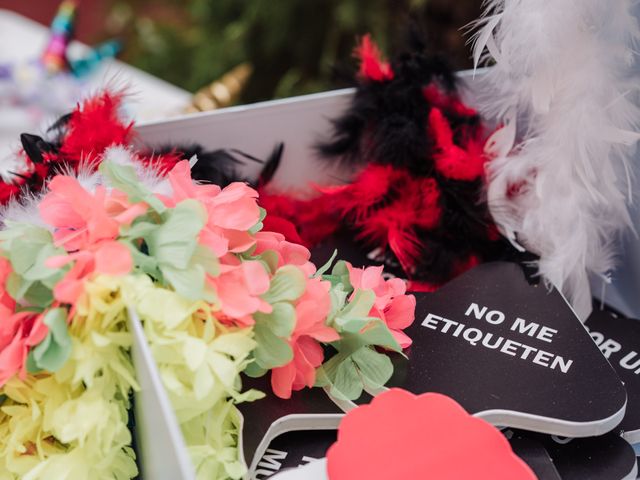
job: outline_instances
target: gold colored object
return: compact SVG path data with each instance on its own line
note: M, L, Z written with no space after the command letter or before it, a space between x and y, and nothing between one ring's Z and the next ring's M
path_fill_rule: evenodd
M252 66L248 63L242 63L234 68L219 79L196 92L193 97L191 105L185 110L189 113L204 111L208 111L229 106L238 98L242 90L246 84L253 70Z

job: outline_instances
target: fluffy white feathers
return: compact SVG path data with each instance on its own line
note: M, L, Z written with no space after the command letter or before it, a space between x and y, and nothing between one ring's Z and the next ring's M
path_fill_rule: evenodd
M488 201L495 221L509 239L540 255L539 271L545 279L563 292L582 320L591 312L589 273L605 278L614 266L616 236L631 224L626 203L630 199L631 185L629 158L638 136L639 111L636 105L637 89L631 78L632 66L636 59L635 47L640 35L638 24L631 12L632 0L487 0L485 16L477 22L478 30L474 37L474 61L492 58L496 64L481 78L477 78L481 112L505 125L487 142L487 153L493 158L488 167Z

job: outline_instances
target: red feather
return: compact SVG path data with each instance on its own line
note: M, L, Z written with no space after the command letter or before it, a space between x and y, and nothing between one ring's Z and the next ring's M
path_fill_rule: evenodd
M0 205L4 205L17 195L20 191L20 187L14 184L7 183L3 181L0 181Z
M403 181L404 177L403 172L389 165L371 164L359 173L351 184L326 187L315 187L321 192L336 200L330 206L340 212L341 216L348 215L356 221L362 221L368 217L371 209L384 200L394 186Z
M61 156L68 162L79 162L83 160L91 160L96 155L100 155L108 147L114 145L128 145L131 140L133 122L124 123L120 118L119 113L122 98L122 94L115 94L107 92L103 93L90 98L78 105L71 115L67 127L67 132L63 140L60 150Z
M332 235L340 227L339 218L328 196L322 196L308 200L302 200L279 194L270 194L263 188L259 188L259 201L261 206L267 210L267 216L264 220L265 230L273 231L283 234L288 241L302 244L310 248Z
M405 271L412 272L421 248L417 230L435 228L440 220L441 210L438 204L440 194L436 182L433 178L416 177L406 170L396 169L390 166L371 164L360 173L350 185L322 189L326 197L331 199L330 207L348 219L359 232L357 237L372 245L391 249Z
M391 80L394 78L394 73L389 63L382 60L380 51L376 44L371 39L370 35L366 34L362 38L360 45L356 47L354 54L360 59L360 64L359 75L363 78L379 82Z
M446 93L435 84L433 82L421 90L426 101L434 107L439 109L447 113L451 113L463 117L476 117L478 113L476 110L463 103L455 93L452 94Z
M453 132L447 120L439 108L432 108L429 115L429 132L434 140L436 147L436 153L434 157L435 167L442 175L455 180L473 181L483 175L485 160L482 145L478 139L466 139L466 145L462 148L453 142Z

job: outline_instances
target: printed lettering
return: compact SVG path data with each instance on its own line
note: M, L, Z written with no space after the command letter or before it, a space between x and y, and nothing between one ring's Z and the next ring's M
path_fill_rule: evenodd
M551 369L556 369L558 366L563 373L567 373L569 370L573 362L573 360L569 360L565 361L564 358L558 355L554 357L552 362L551 365Z
M258 468L254 475L254 479L258 480L263 478L267 478L275 472L279 471L282 465L282 463L278 460L284 460L287 456L287 452L271 449L267 449L265 453L258 464Z
M553 359L553 354L550 353L543 350L538 350L532 361L537 364L547 367L549 367L549 361L552 357Z
M526 334L532 337L534 336L536 332L540 325L534 322L527 324L526 320L518 317L511 327L511 330L520 333Z
M635 363L629 363L639 355L635 351L631 351L620 360L620 366L626 369L631 370L635 370L636 374L640 373L640 359L636 359Z
M442 318L438 316L431 313L429 313L422 323L422 326L435 330L437 329L438 322L436 321L441 319Z
M500 351L503 353L513 356L515 356L517 351L516 348L517 346L521 346L521 343L513 341L514 340L506 340L503 346Z
M473 314L479 321L483 317L485 312L487 311L487 307L482 307L481 311L480 308L476 303L471 303L466 312L465 311L465 316L470 316L468 315Z
M552 342L552 337L559 331L550 327L542 326L537 336L537 338L543 341L550 343Z

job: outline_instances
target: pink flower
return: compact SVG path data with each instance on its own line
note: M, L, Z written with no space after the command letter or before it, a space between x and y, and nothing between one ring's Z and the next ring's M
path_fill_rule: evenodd
M311 255L308 249L301 245L289 242L285 239L284 235L275 232L259 231L255 236L257 242L256 247L255 254L258 255L268 250L276 252L278 256L278 268L284 265L290 264L295 265L301 268L307 277L314 274L316 270L315 265L310 262Z
M222 189L215 185L194 183L191 177L190 167L188 161L182 161L177 164L167 176L172 189L172 197L162 199L167 206L174 206L181 201L187 199L195 199L201 202L207 210L208 220L200 235L200 243L209 247L218 257L222 257L228 252L238 253L246 251L255 244L255 238L247 231L259 222L260 212L257 203L258 193L244 183L235 182Z
M369 314L382 320L386 323L391 332L402 348L406 348L411 345L412 341L402 330L410 326L414 322L416 301L414 295L406 295L406 285L403 280L396 278L385 280L382 275L383 271L383 266L374 266L363 268L354 268L350 263L346 262L349 273L350 281L355 291L362 290L372 290L376 296L375 302Z
M14 312L16 303L14 299L9 294L6 288L6 283L8 278L12 271L11 263L7 258L0 256L0 322L4 322L4 320ZM7 333L0 327L0 346L3 346L3 334Z
M130 252L126 246L116 241L121 226L130 224L133 220L146 211L147 207L144 203L129 204L126 195L115 190L108 192L103 186L98 186L94 193L85 190L76 178L65 176L55 176L49 184L50 192L45 196L39 207L42 218L55 228L54 237L57 244L63 246L70 254L52 257L47 260L46 265L51 268L60 268L69 263L75 262L63 278L54 288L54 296L57 301L73 305L82 293L84 282L94 274L121 275L129 273L133 267L133 263Z
M210 199L219 194L221 190L219 186L211 184L199 184L193 181L191 177L191 169L188 161L184 160L177 163L167 176L172 192L172 197L162 197L163 202L169 207L175 207L176 204L187 199L195 199L200 201L204 204Z
M50 268L60 268L69 263L75 262L71 268L59 282L54 286L54 298L59 302L74 305L84 290L84 285L86 281L96 274L101 274L115 276L125 275L132 271L133 263L128 247L116 241L106 240L93 245L88 249L66 255L55 256L48 259L45 264Z
M7 318L3 318L2 334L0 337L0 386L4 385L7 381L19 372L23 378L26 374L26 361L29 350L29 348L38 344L43 341L48 332L48 328L43 322L43 315L32 312L22 312L14 314Z
M25 312L15 313L16 302L9 294L6 289L6 281L12 270L10 262L5 257L0 257L0 388L8 380L20 371L22 375L26 374L25 364L28 353L30 347L39 344L46 336L49 328L43 323L43 316L33 312Z
M318 278L307 280L305 292L296 304L296 325L290 341L293 352L293 358L290 363L272 370L271 384L274 392L278 397L287 399L291 397L292 390L300 390L305 387L311 387L315 384L316 376L316 369L322 364L324 357L323 349L319 342L331 342L339 339L338 333L332 328L325 324L331 308L331 302L329 294L330 283Z
M97 187L94 195L84 189L76 179L68 176L55 176L49 184L50 191L43 199L39 207L41 216L45 222L56 228L54 235L57 244L63 246L69 251L75 251L103 239L113 239L118 235L119 225L117 221L109 216L105 208L106 196L106 191L104 187Z
M240 326L252 326L255 322L251 315L257 312L269 313L272 307L259 297L268 291L270 284L269 275L261 262L253 261L245 261L236 265L220 265L221 272L219 276L207 278L208 283L213 286L217 293L220 310L219 318Z

